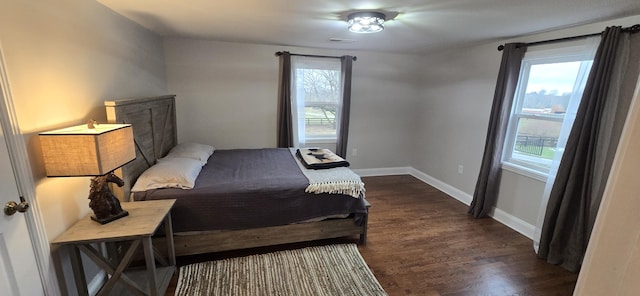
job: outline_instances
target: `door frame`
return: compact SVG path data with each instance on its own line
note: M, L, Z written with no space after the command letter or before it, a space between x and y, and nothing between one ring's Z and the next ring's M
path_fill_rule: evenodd
M23 135L21 134L12 99L2 46L0 41L0 123L4 133L10 160L16 181L17 188L19 193L30 205L30 210L24 213L39 272L39 276L43 286L45 295L60 295L60 290L58 284L50 248L35 193L35 186L26 146Z

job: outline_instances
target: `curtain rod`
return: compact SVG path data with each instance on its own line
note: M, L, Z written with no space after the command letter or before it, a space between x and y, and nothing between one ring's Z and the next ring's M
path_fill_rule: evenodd
M300 54L296 54L290 53L291 56L299 56L310 57L329 58L335 58L339 59L342 57L340 56L332 56L318 55ZM289 53L286 51L283 52L279 51L275 53L275 56L280 56L285 52ZM358 57L354 56L353 56L353 61L356 61Z
M599 36L603 33L591 33L593 34L588 34L576 36L567 37L555 39L546 40L528 43L525 43L526 46L532 46L552 43L564 41L568 41L596 36ZM638 24L625 28L622 29L623 32L627 32L634 33L640 32L640 24ZM497 49L499 50L497 51L501 51L504 49L504 45L499 45Z

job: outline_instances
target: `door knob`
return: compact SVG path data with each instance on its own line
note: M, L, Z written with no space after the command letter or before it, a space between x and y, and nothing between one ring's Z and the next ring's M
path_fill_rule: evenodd
M19 202L21 203L17 203L14 201L10 201L5 204L4 211L5 215L12 215L16 213L16 212L20 212L23 213L27 211L29 207L29 203L25 201Z

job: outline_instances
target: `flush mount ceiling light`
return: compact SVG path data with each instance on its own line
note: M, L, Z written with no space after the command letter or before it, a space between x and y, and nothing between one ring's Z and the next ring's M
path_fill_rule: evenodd
M384 28L383 24L384 24L386 16L382 13L378 12L356 12L348 15L347 19L349 31L357 33L373 33L382 31Z

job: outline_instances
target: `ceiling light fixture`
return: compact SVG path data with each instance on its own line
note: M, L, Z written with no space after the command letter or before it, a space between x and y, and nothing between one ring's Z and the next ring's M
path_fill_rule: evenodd
M373 33L382 31L384 28L384 24L386 16L382 13L378 12L356 12L348 15L347 19L349 31L357 33Z

